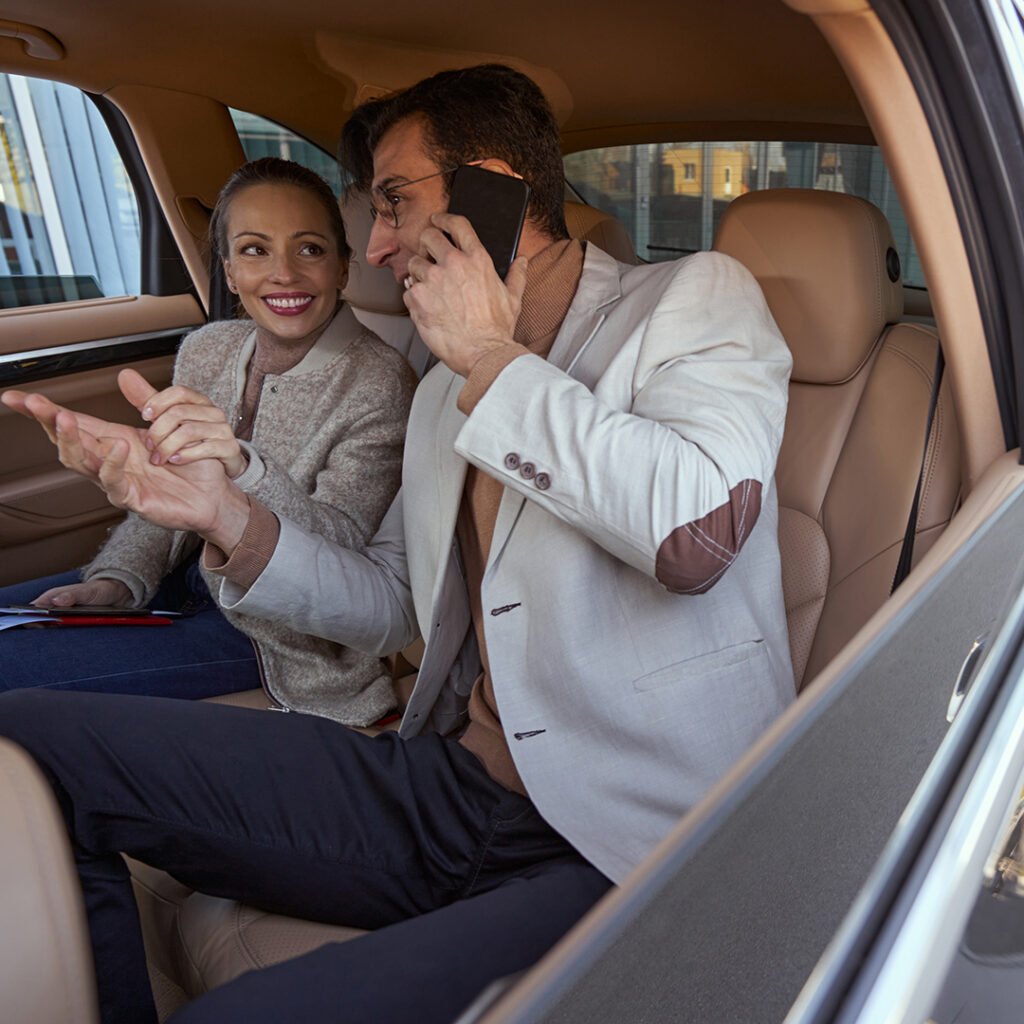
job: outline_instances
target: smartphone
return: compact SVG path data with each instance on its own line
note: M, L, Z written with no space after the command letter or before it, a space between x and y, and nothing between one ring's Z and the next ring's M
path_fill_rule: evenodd
M499 277L504 280L516 255L529 199L530 189L523 179L466 165L456 170L449 198L448 212L465 216L470 222L491 257Z

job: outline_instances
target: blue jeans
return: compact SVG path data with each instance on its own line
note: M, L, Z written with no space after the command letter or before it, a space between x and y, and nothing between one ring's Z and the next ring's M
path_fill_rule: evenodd
M105 626L70 628L19 628L0 631L0 691L34 687L63 690L140 694L194 699L261 686L258 663L252 641L228 622L208 593L194 559L167 575L150 606L154 608L181 611L186 615L169 626ZM76 571L0 588L0 606L28 604L47 589L81 580Z
M433 734L403 740L391 732L371 738L323 718L181 701L28 690L0 695L0 732L33 755L53 787L70 834L85 899L104 1024L151 1024L155 1020L135 902L121 850L168 873L197 890L245 902L271 912L370 929L370 933L243 976L201 997L174 1015L173 1024L319 1024L450 1024L492 981L529 967L608 890L611 883L544 821L529 799L500 787L466 748Z

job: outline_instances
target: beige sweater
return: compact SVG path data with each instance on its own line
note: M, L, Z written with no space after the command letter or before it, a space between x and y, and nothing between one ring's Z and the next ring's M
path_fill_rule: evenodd
M264 380L250 444L243 443L251 463L235 483L272 510L305 527L358 551L373 535L399 486L405 427L416 379L405 359L357 322L348 307L343 308L299 364L281 375L268 374ZM261 659L266 684L271 696L287 707L358 725L370 724L395 705L390 676L379 660L322 639L301 634L271 621L225 611L230 622L253 639ZM204 393L235 423L255 342L255 333L250 321L213 322L186 337L175 365L174 381ZM83 578L104 577L119 579L130 588L137 606L151 600L162 578L193 550L198 539L191 534L163 529L130 514L83 572ZM218 597L224 577L203 571L213 598Z

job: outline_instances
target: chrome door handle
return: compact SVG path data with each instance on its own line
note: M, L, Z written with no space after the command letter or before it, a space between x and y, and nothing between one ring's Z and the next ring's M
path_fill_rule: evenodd
M969 689L989 638L989 632L987 631L975 638L960 668L948 705L946 715L947 722L952 723Z

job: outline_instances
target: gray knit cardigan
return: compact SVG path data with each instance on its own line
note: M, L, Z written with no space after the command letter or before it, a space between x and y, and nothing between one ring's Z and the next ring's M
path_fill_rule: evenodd
M280 375L265 376L250 444L241 442L249 458L248 468L234 481L240 488L298 525L358 551L373 535L399 487L405 427L416 379L405 359L359 323L344 305L307 355L295 367ZM356 725L370 724L396 705L389 673L378 659L328 641L297 632L272 621L224 611L231 623L253 639L259 655L266 687L273 698L286 707ZM120 580L130 588L137 607L150 602L162 578L194 550L199 540L194 534L162 528L131 514L114 530L94 560L83 571L83 579L102 577ZM177 356L173 380L205 394L236 423L249 363L255 348L255 330L249 320L210 323L186 337ZM223 577L202 571L211 594L218 600Z

